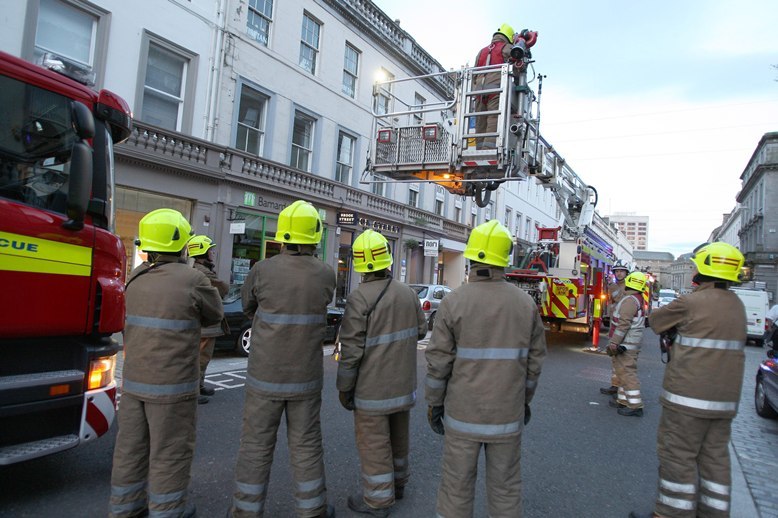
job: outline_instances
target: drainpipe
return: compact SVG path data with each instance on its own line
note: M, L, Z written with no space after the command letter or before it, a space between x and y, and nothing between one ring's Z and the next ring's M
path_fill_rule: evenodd
M226 18L225 12L227 0L217 0L217 19L213 37L211 61L209 76L209 83L208 87L209 91L207 98L208 105L205 117L206 121L205 136L205 140L212 142L215 134L215 129L218 124L218 114L220 94L220 89L224 64L223 55L225 27L224 26Z

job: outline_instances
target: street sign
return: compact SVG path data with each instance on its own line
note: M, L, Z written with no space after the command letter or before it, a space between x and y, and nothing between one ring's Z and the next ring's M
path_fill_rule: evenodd
M354 211L339 211L337 214L337 225L355 225L358 218L358 213Z
M424 257L437 257L439 248L439 240L434 240L424 239Z

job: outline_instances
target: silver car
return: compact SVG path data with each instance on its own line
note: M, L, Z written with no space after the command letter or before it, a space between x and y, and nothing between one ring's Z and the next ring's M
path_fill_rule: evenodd
M444 296L452 291L449 287L443 285L431 284L411 284L410 286L417 294L423 311L427 320L429 331L433 328L436 313L440 303Z

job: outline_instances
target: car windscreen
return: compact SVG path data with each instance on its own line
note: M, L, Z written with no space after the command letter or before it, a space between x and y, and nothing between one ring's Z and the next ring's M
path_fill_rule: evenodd
M415 292L416 290L417 296L421 299L426 298L429 288L428 286L418 285L412 285L411 287Z

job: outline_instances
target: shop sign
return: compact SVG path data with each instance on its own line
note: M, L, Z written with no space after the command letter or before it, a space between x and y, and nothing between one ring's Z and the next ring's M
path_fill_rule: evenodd
M424 257L437 257L439 248L439 241L435 240L425 239L424 242Z
M399 233L401 228L397 225L386 223L375 220L371 220L362 216L361 218L358 218L359 225L365 228L369 228L379 232L384 232Z
M287 204L265 199L261 196L257 196L256 193L248 191L244 191L244 206L258 207L277 210L279 212L285 208Z
M358 213L355 211L339 211L337 215L337 225L355 225L358 219Z
M245 221L240 221L242 222L231 222L230 224L230 228L229 230L230 234L244 234L246 225Z

